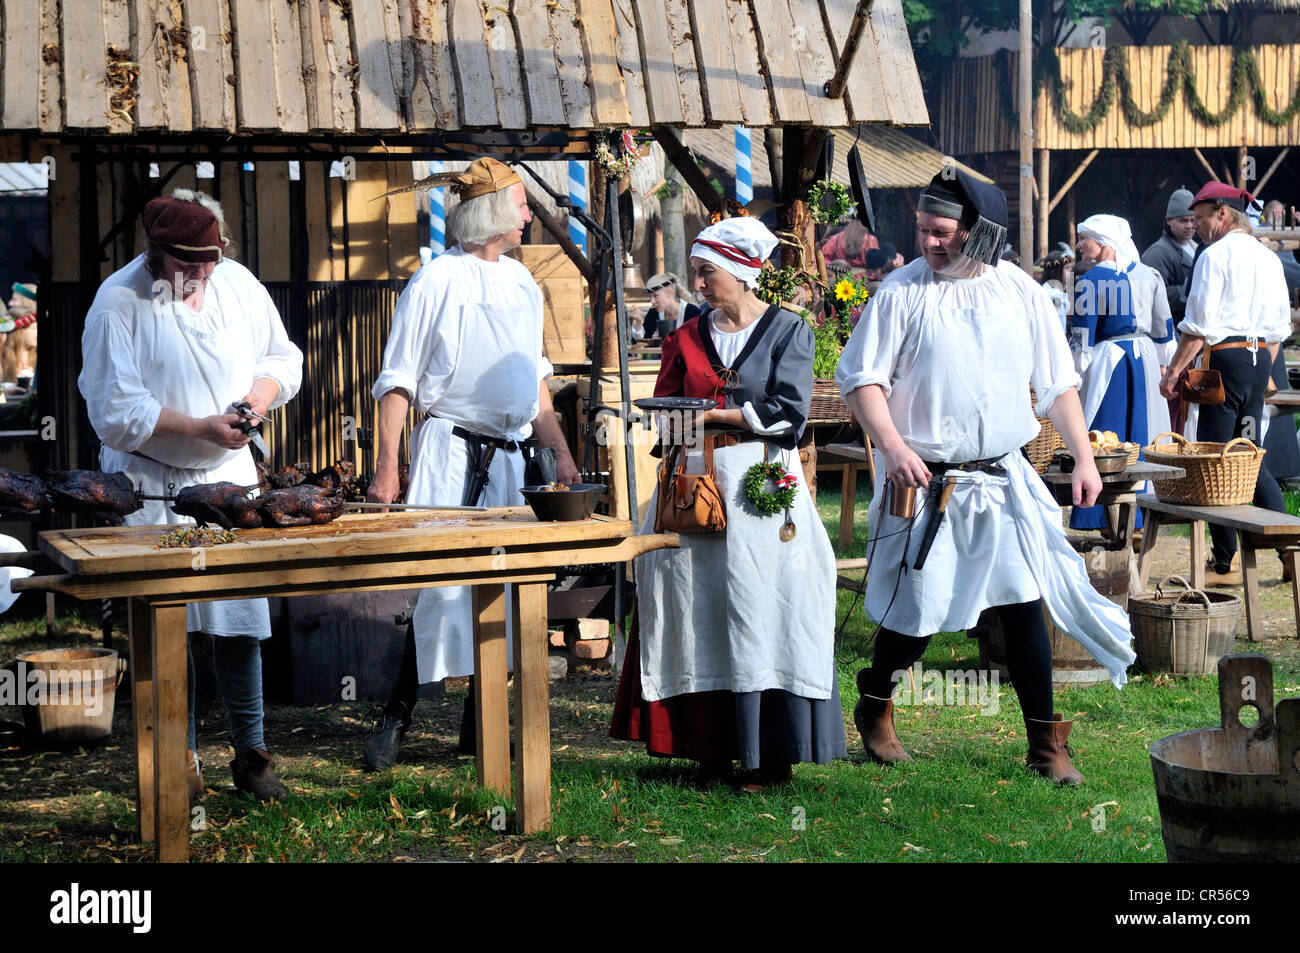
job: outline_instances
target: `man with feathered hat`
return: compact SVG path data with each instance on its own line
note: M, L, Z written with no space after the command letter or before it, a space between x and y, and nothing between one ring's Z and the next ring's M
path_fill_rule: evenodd
M371 393L379 403L376 470L368 492L371 502L391 503L398 492L398 449L405 420L412 404L423 418L411 434L408 503L442 505L523 505L525 443L534 438L555 451L558 481L574 483L580 478L553 412L546 379L554 370L542 353L542 293L526 267L503 253L521 244L523 228L531 219L526 191L518 173L500 161L482 157L462 172L426 182L449 185L460 201L449 211L447 225L459 244L433 259L412 277L397 302L382 369ZM463 587L424 588L415 609L395 690L365 746L365 767L376 771L396 764L398 747L409 726L419 684L474 673L470 590ZM462 722L460 748L469 754L475 751L473 692L471 688Z
M1100 490L1076 389L1080 381L1050 297L1019 268L999 259L1006 239L1007 209L1003 192L949 166L920 194L916 219L923 256L888 275L871 298L841 358L836 378L846 401L880 453L872 507L866 611L880 625L871 667L858 672L859 701L853 714L869 758L886 764L911 760L894 731L892 694L899 678L920 658L933 632L969 629L987 607L996 609L1006 632L1007 665L1025 717L1029 769L1064 785L1082 781L1064 745L1072 725L1053 712L1051 649L1043 609L1106 667L1118 687L1133 657L1127 616L1093 589L1083 562L1063 537L1060 509L1019 450L1040 430L1034 414L1050 417L1078 462L1071 483L1074 504L1091 505ZM903 488L919 488L914 516L895 516L884 503ZM1029 405L1031 385L1038 405Z

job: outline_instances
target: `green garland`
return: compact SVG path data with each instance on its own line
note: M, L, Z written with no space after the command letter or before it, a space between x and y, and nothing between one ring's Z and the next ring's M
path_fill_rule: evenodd
M746 472L743 482L743 489L746 498L760 515L771 516L789 508L793 503L796 495L797 481L779 462L761 462L753 465ZM778 487L774 493L766 492L766 485L770 480Z
M806 200L810 216L816 224L826 226L837 224L843 217L853 210L856 204L850 195L846 186L831 180L818 180L809 187ZM831 201L830 207L822 206L823 200L829 197Z
M1199 93L1190 43L1180 39L1171 50L1159 99L1151 111L1143 111L1135 102L1126 46L1109 46L1103 56L1101 85L1087 111L1083 114L1075 113L1067 102L1069 88L1062 76L1059 58L1054 48L1038 52L1034 69L1034 87L1039 90L1046 84L1051 85L1054 108L1064 128L1072 134L1079 135L1093 130L1105 120L1118 98L1122 113L1130 126L1141 128L1157 124L1166 118L1181 87L1189 109L1198 121L1212 127L1223 126L1231 120L1248 97L1253 98L1258 118L1274 128L1289 125L1300 113L1300 85L1285 108L1276 110L1269 106L1258 63L1252 50L1243 46L1236 47L1233 57L1228 100L1223 109L1216 114L1207 107ZM1000 104L1005 119L1012 124L1018 123L1018 112L1011 96L1010 55L1003 51L994 58L999 75Z

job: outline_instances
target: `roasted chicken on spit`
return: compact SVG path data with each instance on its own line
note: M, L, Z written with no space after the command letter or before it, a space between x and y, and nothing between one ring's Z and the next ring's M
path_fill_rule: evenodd
M50 506L50 487L44 480L32 475L0 467L0 511L37 512Z
M309 483L291 488L274 490L258 498L257 503L265 525L281 527L320 524L328 523L342 514L347 505L343 497Z
M121 525L125 516L138 510L143 506L130 479L123 473L105 473L100 471L72 470L68 471L50 471L48 475L51 498L54 508L62 512L79 514L106 522L112 525Z
M263 521L258 509L259 500L248 499L247 488L228 482L187 486L177 493L172 509L178 515L191 517L201 524L213 523L227 530L238 528L248 529L263 526Z

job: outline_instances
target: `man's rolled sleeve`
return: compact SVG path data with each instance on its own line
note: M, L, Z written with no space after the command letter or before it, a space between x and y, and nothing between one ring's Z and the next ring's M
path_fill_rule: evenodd
M123 452L135 452L152 436L162 409L161 405L144 384L135 362L131 334L122 318L113 312L99 312L88 317L82 339L83 368L77 383L86 402L90 423L104 445Z

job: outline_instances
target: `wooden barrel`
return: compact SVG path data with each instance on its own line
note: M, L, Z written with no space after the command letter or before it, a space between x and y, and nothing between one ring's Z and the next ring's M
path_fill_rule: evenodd
M1286 699L1273 706L1272 663L1263 655L1231 655L1219 660L1221 727L1187 731L1160 739L1149 748L1167 857L1170 862L1299 862L1300 854L1300 698ZM1239 718L1242 708L1257 707L1259 718L1253 726L1243 726Z
M117 652L107 648L80 648L47 650L25 653L15 658L19 693L24 700L23 711L28 736L49 745L86 744L106 739L111 735L117 685L119 680L119 664Z
M1083 646L1066 632L1057 627L1044 606L1043 614L1051 642L1053 661L1053 687L1057 689L1092 686L1109 681L1109 672L1089 654ZM1083 556L1094 588L1121 607L1126 607L1128 598L1131 554L1128 550L1107 550L1099 548L1095 539L1071 538L1070 542ZM982 613L976 626L970 633L979 640L981 667L998 672L999 678L1010 682L1006 666L1005 637L999 617L990 609Z

